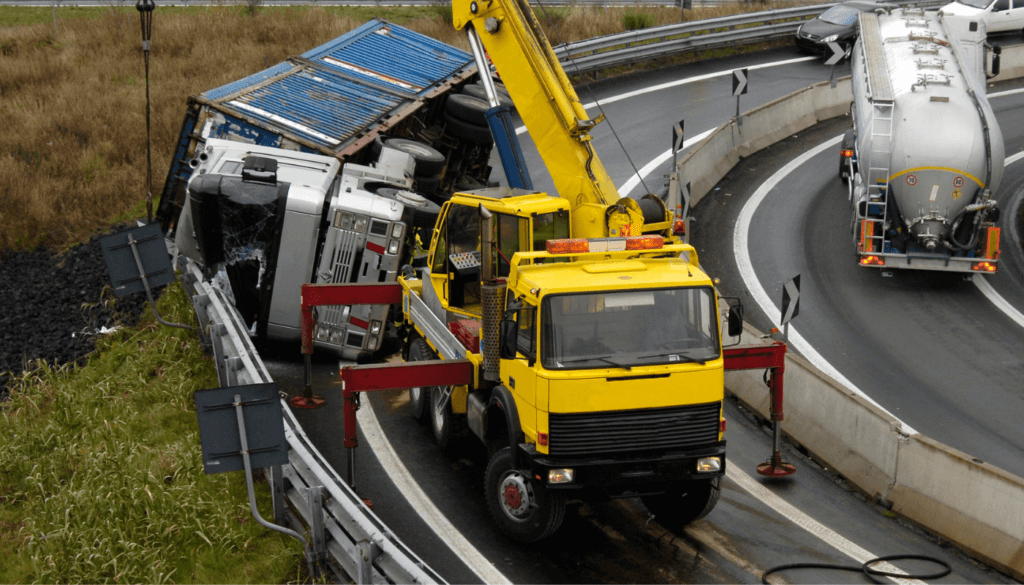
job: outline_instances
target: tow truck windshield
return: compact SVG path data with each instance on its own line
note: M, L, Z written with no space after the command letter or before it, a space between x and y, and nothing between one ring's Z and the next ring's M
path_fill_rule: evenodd
M678 363L703 363L718 358L720 353L719 322L715 309L713 290L709 287L678 288L555 295L543 299L541 315L541 357L543 368L550 369L634 368L643 366Z

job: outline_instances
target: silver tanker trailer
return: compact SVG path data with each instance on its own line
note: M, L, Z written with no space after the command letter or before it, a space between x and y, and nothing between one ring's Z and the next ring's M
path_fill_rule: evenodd
M987 49L984 22L914 9L896 9L860 14L860 36L852 55L853 129L845 136L840 158L840 176L848 185L853 209L853 237L860 266L879 267L889 276L894 268L979 273L996 272L999 253L998 209L992 196L1000 182L1004 164L1003 138L985 94ZM993 74L998 72L998 51L993 57Z

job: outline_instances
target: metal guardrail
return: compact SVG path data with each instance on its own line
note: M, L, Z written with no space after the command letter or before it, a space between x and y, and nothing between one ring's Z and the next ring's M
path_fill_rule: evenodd
M832 3L740 14L629 31L556 46L554 50L567 74L586 73L609 67L631 64L645 60L671 56L691 51L706 50L741 44L754 43L792 37L803 21L818 16L836 4ZM939 7L949 2L942 0L915 0L908 2L894 2L894 5L922 7Z
M309 531L312 551L320 565L331 571L336 582L365 584L376 583L445 583L444 579L395 536L328 464L306 435L291 411L286 399L282 398L285 432L288 447L289 465L266 470L274 496L274 522L300 532ZM192 261L185 259L178 266L184 269L180 279L191 300L206 342L212 346L220 387L267 383L273 381L250 339L242 318L220 289L204 281L201 271Z

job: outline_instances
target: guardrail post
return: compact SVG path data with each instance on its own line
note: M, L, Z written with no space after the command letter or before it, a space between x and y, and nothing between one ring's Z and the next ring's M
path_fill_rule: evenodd
M310 512L311 523L310 528L311 546L313 558L313 565L319 574L327 553L324 524L323 495L323 491L321 486L312 486L306 490L307 502ZM319 578L320 575L314 575L314 578Z
M375 542L369 541L362 541L358 543L359 551L359 557L357 560L357 578L356 583L360 585L369 584L373 583L372 574L372 563L381 552L380 548Z
M284 525L286 521L286 509L284 487L283 469L281 465L270 466L270 484L272 495L272 499L274 518L275 524Z

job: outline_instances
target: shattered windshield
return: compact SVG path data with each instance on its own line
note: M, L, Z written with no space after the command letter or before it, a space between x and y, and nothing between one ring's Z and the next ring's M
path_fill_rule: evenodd
M683 288L559 295L545 298L542 305L542 329L541 350L543 366L548 369L630 368L643 366L686 362L703 363L719 357L718 320L714 302L713 290L709 287L687 287Z

